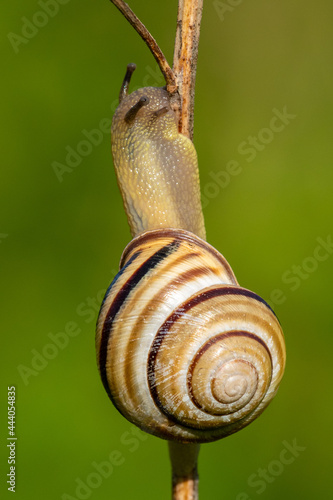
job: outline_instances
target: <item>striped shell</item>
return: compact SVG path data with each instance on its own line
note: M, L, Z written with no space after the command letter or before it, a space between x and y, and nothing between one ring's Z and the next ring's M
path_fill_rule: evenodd
M210 245L193 234L178 228L144 232L132 241L123 252L120 271L111 284L102 304L97 324L96 342L98 363L103 384L114 405L126 418L144 430L165 439L187 442L209 442L228 435L247 425L259 415L275 395L284 370L285 360L285 349L283 333L276 317L268 305L256 294L239 286L227 261Z

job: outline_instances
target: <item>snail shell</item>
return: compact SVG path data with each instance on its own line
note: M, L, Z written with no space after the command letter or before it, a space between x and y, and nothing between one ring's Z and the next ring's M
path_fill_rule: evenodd
M274 397L283 374L285 362L285 349L283 333L277 318L266 302L253 292L239 286L231 268L223 256L202 239L187 231L179 229L162 229L144 232L131 241L123 253L119 272L108 289L99 313L96 338L97 356L101 379L109 396L122 415L145 431L165 439L187 442L209 442L231 434L246 426L259 415Z

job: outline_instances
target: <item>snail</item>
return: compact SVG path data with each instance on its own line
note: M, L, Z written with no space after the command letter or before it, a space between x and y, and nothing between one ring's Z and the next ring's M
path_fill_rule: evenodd
M260 415L277 392L285 367L285 348L283 332L276 316L268 304L255 293L240 286L227 260L206 241L201 207L197 156L192 142L178 131L176 116L170 106L171 97L164 88L143 88L128 94L128 87L135 65L129 65L120 93L120 102L112 122L112 152L118 181L133 238L123 252L118 273L107 290L97 321L96 340L97 360L103 385L112 402L122 415L145 431L167 440L188 443L202 443L216 440L240 430Z

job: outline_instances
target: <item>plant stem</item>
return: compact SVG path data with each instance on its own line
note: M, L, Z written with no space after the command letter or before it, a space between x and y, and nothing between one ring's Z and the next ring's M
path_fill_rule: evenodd
M169 441L169 454L172 467L172 500L198 500L198 478L197 463L200 446L199 444L185 444L177 442Z
M110 0L115 5L134 28L144 41L152 53L159 66L167 84L167 89L172 95L177 89L177 85L174 74L167 61L163 53L159 47L156 41L147 29L130 8L126 3L121 0Z
M177 27L174 52L173 69L175 76L181 101L181 109L179 119L179 128L180 132L193 140L194 108L195 85L198 51L203 4L203 0L179 0L178 9Z

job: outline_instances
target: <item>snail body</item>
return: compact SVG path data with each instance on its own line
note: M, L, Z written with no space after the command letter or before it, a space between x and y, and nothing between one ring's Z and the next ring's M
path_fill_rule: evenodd
M145 87L137 90L129 95L122 93L120 104L116 110L112 122L111 134L112 140L112 151L117 178L131 230L132 236L149 229L176 227L189 230L205 239L205 230L200 198L200 190L197 155L192 141L179 132L175 114L171 108L169 93L164 88ZM125 76L125 89L128 84ZM127 79L132 74L130 70Z
M285 349L283 333L278 319L265 301L253 292L241 287L226 259L206 241L200 199L197 163L193 144L178 132L176 122L164 89L141 89L127 96L128 83L132 72L131 67L125 78L118 108L112 126L112 149L118 180L134 238L125 249L120 262L120 270L107 291L99 313L96 336L97 361L105 390L120 413L142 429L163 439L192 443L209 442L231 434L246 426L260 414L276 394L285 367Z

